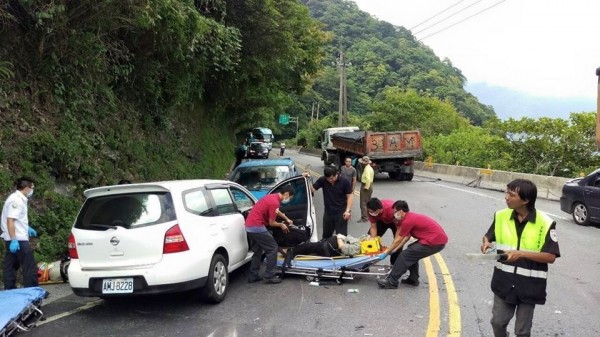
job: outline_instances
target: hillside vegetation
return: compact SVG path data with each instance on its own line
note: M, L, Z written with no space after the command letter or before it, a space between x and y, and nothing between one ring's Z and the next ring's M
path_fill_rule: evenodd
M263 120L269 125L290 95L302 92L307 81L319 67L324 35L310 16L306 7L293 0L270 2L255 0L200 0L196 1L148 0L59 1L53 0L10 1L0 3L0 188L4 197L13 189L12 183L20 174L36 177L36 194L31 203L30 221L40 234L39 259L50 260L60 256L66 248L66 239L86 188L115 183L123 178L135 181L201 178L223 178L231 165L237 134Z

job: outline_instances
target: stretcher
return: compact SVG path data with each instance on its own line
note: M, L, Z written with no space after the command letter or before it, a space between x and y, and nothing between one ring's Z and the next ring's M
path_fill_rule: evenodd
M387 265L374 265L381 261L376 255L360 255L352 257L340 256L342 257L329 257L306 255L298 255L291 260L289 264L285 265L285 260L282 258L277 260L277 267L280 271L282 276L289 274L306 276L307 280L318 282L326 279L335 280L339 285L345 280L352 280L359 275L366 275L385 276L391 271L391 266Z
M10 336L17 331L28 331L35 326L38 321L43 317L43 313L41 307L43 299L47 297L47 292L43 288L37 287L30 287L0 291L0 337Z

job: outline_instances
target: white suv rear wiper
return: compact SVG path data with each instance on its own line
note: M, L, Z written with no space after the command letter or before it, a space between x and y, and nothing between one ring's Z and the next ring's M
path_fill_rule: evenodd
M106 229L117 229L117 226L112 225L100 224L89 224L89 226L94 227L96 227Z

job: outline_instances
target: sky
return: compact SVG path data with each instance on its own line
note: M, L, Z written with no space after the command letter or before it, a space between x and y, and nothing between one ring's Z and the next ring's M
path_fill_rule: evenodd
M354 0L361 10L369 13L379 19L408 29L442 59L446 57L465 75L469 83L482 83L507 88L535 96L559 98L581 98L595 102L598 92L598 78L595 73L600 64L600 0ZM449 10L422 24L421 23L453 5ZM469 8L435 25L439 21L469 6ZM472 15L471 19L463 20Z

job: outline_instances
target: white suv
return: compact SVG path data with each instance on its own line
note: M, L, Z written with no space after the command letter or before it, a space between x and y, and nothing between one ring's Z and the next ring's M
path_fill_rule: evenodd
M213 180L183 180L109 186L94 188L85 191L86 200L76 219L68 242L71 261L69 268L69 281L74 293L80 296L98 296L103 298L185 291L200 288L200 295L211 302L218 303L224 299L228 288L229 272L243 266L251 257L243 220L257 201L245 187L231 181ZM312 230L311 240L316 240L315 212L307 179L299 176L284 181L273 188L270 193L276 192L279 187L288 183L295 187L295 196L289 204L281 207L282 211L299 225L305 225Z

